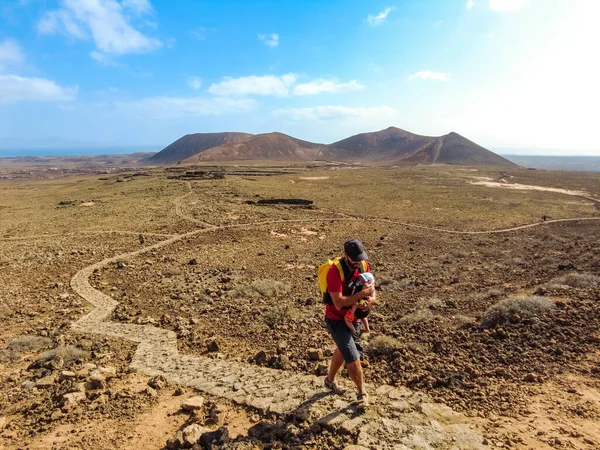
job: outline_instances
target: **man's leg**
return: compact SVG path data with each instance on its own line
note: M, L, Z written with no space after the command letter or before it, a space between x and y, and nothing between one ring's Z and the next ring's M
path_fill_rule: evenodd
M355 384L359 393L365 393L363 378L363 373L361 364L360 359L359 359L347 364L348 373L351 379Z
M329 371L327 378L329 381L333 381L337 373L342 366L344 362L344 358L341 352L336 348L331 360Z

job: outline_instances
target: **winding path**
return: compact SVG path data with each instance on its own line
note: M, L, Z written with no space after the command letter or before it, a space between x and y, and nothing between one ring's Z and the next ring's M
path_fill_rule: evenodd
M71 326L75 331L129 340L138 344L130 366L150 376L161 375L174 382L193 387L207 394L230 399L240 404L276 414L291 412L308 403L317 409L322 426L346 432L358 433L357 443L368 448L411 449L415 448L482 449L482 437L476 431L470 420L445 406L433 403L427 396L402 387L380 386L369 386L375 406L365 414L356 416L352 393L342 397L323 396L322 377L265 368L239 362L179 354L177 347L177 338L175 332L151 326L105 322L119 303L91 286L88 279L94 271L118 260L127 259L195 235L221 229L244 228L285 223L320 222L324 219L298 219L222 226L198 230L176 236L145 248L106 259L79 271L71 280L72 289L95 307Z
M482 439L473 420L456 413L446 406L434 403L425 395L403 387L381 386L369 386L374 405L365 414L356 415L351 404L352 394L341 397L323 396L322 379L315 376L265 368L239 362L179 354L177 347L177 338L174 332L152 326L105 322L119 303L90 285L89 278L94 271L118 260L128 259L199 234L227 229L259 227L264 225L332 221L378 221L438 232L458 234L486 234L511 232L542 225L569 221L600 220L596 218L559 219L533 223L500 230L480 231L466 231L448 230L399 222L387 219L363 219L348 217L285 220L218 226L195 219L182 212L182 200L193 192L188 182L189 192L175 199L176 213L182 217L204 225L205 228L174 236L153 245L105 259L77 272L71 281L72 289L95 307L71 326L78 332L96 334L128 340L139 344L130 366L150 376L162 375L171 381L193 387L207 394L225 398L263 411L282 414L310 404L320 413L322 426L357 434L357 444L368 448L421 449L445 448L450 449L482 449Z

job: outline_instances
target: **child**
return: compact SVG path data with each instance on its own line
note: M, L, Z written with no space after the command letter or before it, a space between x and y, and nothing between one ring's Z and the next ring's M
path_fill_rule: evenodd
M363 331L365 334L370 332L367 316L370 313L357 308L367 303L367 299L362 299L356 303L349 309L344 318L346 324L351 331L353 335L357 336L362 333L356 331L355 323L361 322ZM371 284L375 282L374 276L370 272L366 272L360 274L355 284L353 293L358 292L362 289L365 284Z

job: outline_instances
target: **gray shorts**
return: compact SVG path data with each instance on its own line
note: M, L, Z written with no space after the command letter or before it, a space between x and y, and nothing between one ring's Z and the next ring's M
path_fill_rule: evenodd
M346 363L350 363L356 361L362 356L363 350L361 344L357 342L344 320L333 320L325 317L325 321L328 329L338 348L342 354Z

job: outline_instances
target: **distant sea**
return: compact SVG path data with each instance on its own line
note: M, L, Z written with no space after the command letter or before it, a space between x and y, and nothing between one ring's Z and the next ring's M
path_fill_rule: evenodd
M13 157L22 157L63 156L79 156L92 155L115 154L128 154L140 152L156 152L161 150L163 146L128 146L124 147L73 147L69 148L51 147L27 148L10 148L4 149L0 148L0 158Z
M502 154L503 157L523 167L540 169L555 170L581 171L588 172L600 172L600 156L552 156L530 155L514 155Z

